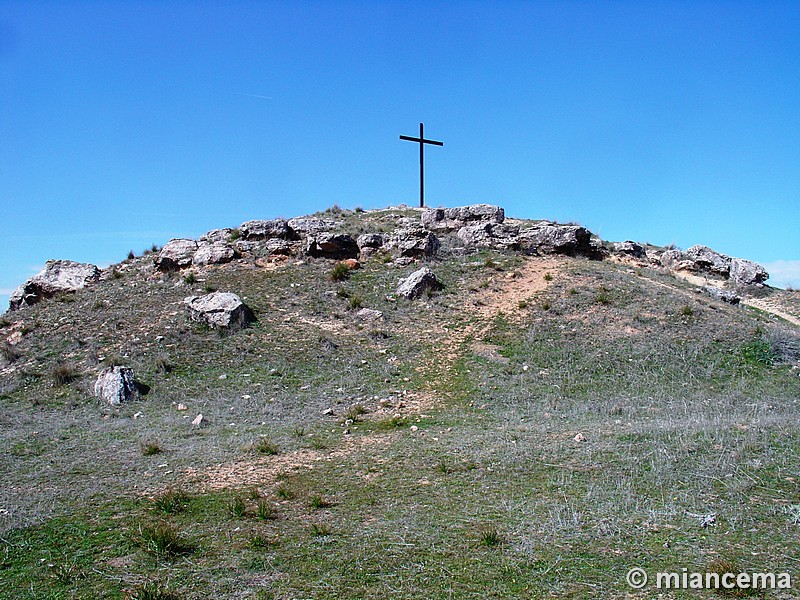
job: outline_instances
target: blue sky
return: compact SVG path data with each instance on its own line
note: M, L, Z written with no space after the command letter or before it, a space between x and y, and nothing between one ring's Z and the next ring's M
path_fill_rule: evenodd
M631 239L685 247L699 243L767 265L775 283L800 286L800 11L799 2L251 2L18 2L6 0L0 7L0 301L52 257L106 264L121 261L129 251L252 219L305 214L333 205L370 208L418 201L417 148L397 136L415 134L424 120L427 135L446 144L426 151L426 198L431 205L501 204L509 215L579 222L608 240Z

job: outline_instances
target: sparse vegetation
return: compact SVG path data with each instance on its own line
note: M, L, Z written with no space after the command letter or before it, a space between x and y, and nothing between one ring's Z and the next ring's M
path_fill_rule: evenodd
M197 279L196 275L193 271L189 271L183 278L184 283L188 285L192 285L196 283Z
M195 549L193 543L180 534L176 527L164 521L153 524L147 524L138 526L138 543L145 551L158 556L168 557L191 553Z
M140 442L140 450L143 456L152 456L164 452L159 442L155 440L144 440Z
M0 355L4 359L9 363L13 363L14 362L21 357L21 353L13 346L4 340L0 345Z
M135 254L133 250L128 251L127 260L131 260L135 259Z
M79 372L73 364L66 362L59 362L53 367L51 372L53 384L58 387L66 385L76 380L79 376Z
M337 262L331 270L330 274L330 278L332 281L339 282L347 280L350 276L351 270L346 263L341 262Z
M169 515L175 514L184 511L187 507L190 498L186 492L179 488L170 488L154 498L154 506L156 510L164 514Z
M280 447L271 439L267 437L262 437L257 441L255 445L255 449L258 453L268 455L276 455L280 453Z

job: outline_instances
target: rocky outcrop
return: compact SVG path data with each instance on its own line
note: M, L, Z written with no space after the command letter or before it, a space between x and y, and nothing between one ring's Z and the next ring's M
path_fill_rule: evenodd
M431 257L435 255L441 246L437 236L421 227L409 227L395 230L388 237L384 245L385 249L393 252L397 252L399 256L416 258Z
M118 405L122 403L136 399L139 395L139 386L135 380L134 372L132 368L121 366L114 366L103 370L99 375L94 386L94 395L104 401L111 405Z
M198 242L217 243L225 243L233 241L235 237L235 230L231 228L221 228L212 230L204 234L199 238Z
M159 254L155 259L155 265L158 270L164 272L176 271L189 266L192 264L193 257L198 248L197 242L190 239L172 239L162 248Z
M101 275L100 269L92 264L80 263L67 260L49 260L39 273L31 278L13 292L10 297L10 310L16 310L24 306L29 306L35 304L43 299L50 298L61 293L72 293L98 281Z
M350 235L344 234L336 234L328 232L324 232L317 235L312 235L307 238L306 252L310 256L336 259L341 260L347 258L357 258L359 254L359 248L356 242Z
M201 243L192 258L192 263L196 266L202 266L212 264L221 264L229 262L238 256L236 251L231 247L224 243L218 242L213 243Z
M339 223L332 219L319 218L315 217L296 217L288 220L287 225L299 240L303 236L317 234L332 230L337 227Z
M730 263L729 278L738 286L744 286L763 285L765 281L769 278L768 272L760 265L752 261L738 258L732 258Z
M703 245L694 245L687 250L684 254L685 258L693 262L693 270L704 272L724 278L728 278L730 270L731 259L728 255L721 254Z
M733 305L740 304L741 297L734 292L713 286L706 286L700 289L704 293L714 298Z
M271 239L275 238L284 239L293 239L294 233L290 228L286 219L273 219L271 220L253 220L242 223L239 227L240 234L245 240L260 239Z
M613 244L613 249L614 253L633 257L639 259L647 259L647 254L645 248L641 245L633 241L628 240L621 242L617 242Z
M581 255L596 258L599 253L597 246L592 243L592 236L590 231L582 226L574 225L565 225L543 222L531 228L521 230L519 234L519 246L522 251L528 254L561 254L571 256Z
M462 227L457 234L460 240L469 248L488 248L502 250L516 250L519 246L519 227L515 225L510 225L502 223L487 222L479 224Z
M434 290L439 289L440 285L434 273L430 268L424 267L414 272L406 278L400 280L396 293L402 297L411 300L418 298L430 290Z
M379 249L383 246L386 240L384 234L378 233L368 233L357 236L357 244L360 250L367 248Z
M214 292L204 296L192 296L185 299L184 303L187 307L189 318L193 321L202 323L212 328L235 329L241 329L256 320L250 308L235 294L228 292Z
M439 208L427 209L421 214L422 227L437 232L448 232L457 231L466 226L481 223L503 223L505 217L503 208L498 206L486 204L477 204L467 206L448 208Z

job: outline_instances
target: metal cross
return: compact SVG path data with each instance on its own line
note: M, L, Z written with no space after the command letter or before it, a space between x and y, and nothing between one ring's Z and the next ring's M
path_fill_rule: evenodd
M419 138L401 135L400 138L402 140L415 142L419 143L420 155L420 207L424 207L424 144L430 144L438 146L444 146L443 142L425 139L424 136L424 128L423 123L420 123L419 128Z

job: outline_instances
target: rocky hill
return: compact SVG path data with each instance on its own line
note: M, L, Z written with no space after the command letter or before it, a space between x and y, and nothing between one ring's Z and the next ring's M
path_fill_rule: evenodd
M629 570L794 570L800 519L800 329L799 293L769 288L763 267L698 245L684 251L628 241L605 242L580 225L507 218L499 206L475 205L448 209L329 210L309 217L248 221L236 228L212 230L197 240L177 239L105 269L63 260L52 261L14 293L0 324L0 445L4 486L0 493L0 594L5 597L268 598L632 597L624 575Z

